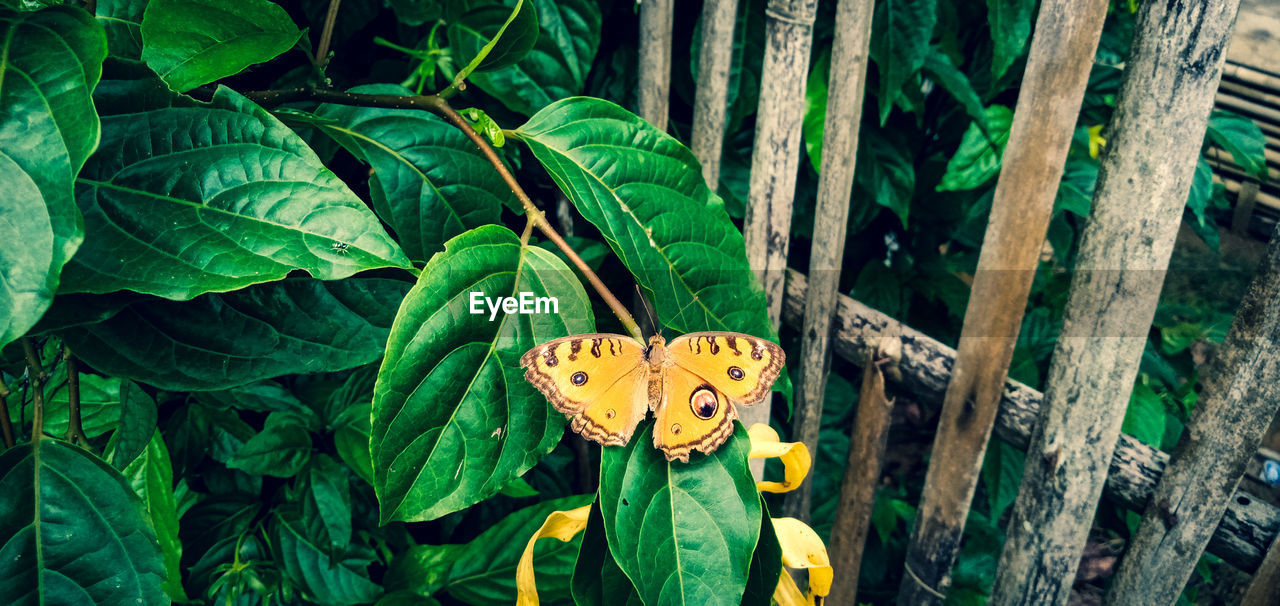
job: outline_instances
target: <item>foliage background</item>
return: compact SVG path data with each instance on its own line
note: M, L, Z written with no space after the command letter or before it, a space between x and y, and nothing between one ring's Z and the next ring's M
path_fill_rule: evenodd
M425 94L449 88L473 68L453 102L493 144L538 207L555 210L562 190L570 212L556 222L577 254L619 294L641 285L669 330L731 329L770 335L740 244L764 34L764 0L743 0L737 29L722 177L714 192L704 186L688 149L700 5L678 3L669 138L632 116L637 66L635 5L621 0L513 1L346 0L336 16L329 65L321 72L313 63L327 1L103 0L89 13L53 2L6 0L4 86L0 90L0 205L5 321L0 327L8 412L20 439L28 437L38 397L47 435L68 436L70 378L77 376L86 451L56 440L8 449L0 459L0 495L23 495L0 521L5 548L23 549L42 510L61 507L80 547L105 543L81 562L89 571L114 569L149 602L495 603L513 601L519 551L548 513L600 500L585 533L570 543L540 541L534 554L542 599L612 604L621 594L653 601L660 582L635 582L644 563L613 558L620 535L656 542L672 532L617 524L616 504L671 484L650 474L618 484L632 465L659 473L650 448L601 450L581 442L520 378L515 358L535 343L563 334L625 331L557 249L537 236L521 245L525 208L461 131L429 112L305 100L259 106L246 92L319 85L366 94ZM880 0L878 7L841 290L948 343L955 344L1034 25L1035 1ZM1175 268L1156 319L1123 430L1156 447L1172 446L1195 400L1197 363L1224 335L1249 263L1216 256L1227 199L1202 159L1186 210L1192 265ZM1010 376L1039 388L1060 322L1077 232L1086 214L1133 24L1133 3L1117 2L1109 12ZM907 401L900 407L862 571L862 602L892 602L938 403ZM1015 495L1023 455L998 440L989 451L949 602L984 603L1002 540L1000 521ZM744 559L757 534L767 552L769 524L755 528L754 497L729 454L746 448L738 437L721 452L723 478L692 481L692 508L745 503L741 520L698 536L687 550L742 531L748 551L729 549L732 570L681 571L715 586L740 586L747 602L769 599L765 558ZM791 267L805 270L819 163L834 6L823 1L817 18L791 248ZM813 526L826 538L838 493L859 372L839 359L833 366L814 474ZM496 323L453 315L455 295L474 287L560 294L560 317ZM1265 179L1261 133L1245 118L1215 113L1207 138ZM1091 544L1099 549L1129 535L1137 516L1103 504ZM28 576L0 568L0 595L33 595ZM784 381L775 397L773 422L787 436L790 397ZM1184 600L1209 585L1219 565L1209 556ZM18 338L25 335L48 378L35 371ZM474 439L492 428L510 448ZM794 353L799 336L784 328L780 343ZM85 372L70 374L65 345ZM95 600L119 597L95 585ZM33 487L35 476L67 478Z

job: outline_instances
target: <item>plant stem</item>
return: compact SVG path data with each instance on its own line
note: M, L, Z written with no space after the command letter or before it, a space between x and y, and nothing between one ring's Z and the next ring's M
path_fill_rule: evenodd
M6 449L15 446L14 438L7 401L7 397L11 392L1 379L0 382L0 431L3 435L3 439Z
M436 95L416 96L354 93L312 88L295 88L245 92L245 96L259 104L272 105L305 99L359 106L426 110L443 117L464 133L477 147L520 201L532 225L557 246L583 275L610 308L631 336L643 342L643 334L633 316L582 259L553 228L510 172L489 143L471 127L470 123L453 108L444 97Z
M28 383L32 389L33 403L32 442L37 442L43 438L43 422L44 406L43 391L44 383L47 377L32 343L30 337L23 337L21 341L28 366L29 379Z
M327 58L332 38L332 33L338 12L341 0L330 0L316 55L314 59L317 66L322 69L327 63Z
M68 428L65 437L67 441L85 446L88 446L88 437L83 433L80 405L80 388L78 368L69 348L64 346L63 357L67 365L68 385L68 396L69 418Z

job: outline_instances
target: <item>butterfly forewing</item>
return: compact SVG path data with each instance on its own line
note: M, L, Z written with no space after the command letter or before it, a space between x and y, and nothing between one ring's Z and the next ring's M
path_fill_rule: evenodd
M734 402L750 405L763 399L776 379L785 360L785 355L779 346L769 341L741 333L721 332L701 332L687 334L673 340L668 347L670 356L676 366L685 369L702 378Z

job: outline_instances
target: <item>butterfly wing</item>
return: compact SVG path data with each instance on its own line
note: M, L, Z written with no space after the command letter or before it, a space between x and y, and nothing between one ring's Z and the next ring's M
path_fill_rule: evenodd
M688 463L689 454L694 450L709 454L727 440L734 430L734 421L737 417L736 412L726 395L698 375L679 367L668 367L665 372L663 397L655 412L654 446L663 451L669 461L680 460Z
M648 410L647 387L648 371L644 346L630 337L598 333L572 336L554 340L534 347L522 356L521 364L525 371L525 378L545 395L554 407L569 418L573 429L585 437L605 445L625 445Z
M699 332L684 335L673 340L668 347L668 355L675 365L697 375L734 402L750 405L763 399L776 379L785 360L785 354L779 346L763 339L741 333L723 332Z

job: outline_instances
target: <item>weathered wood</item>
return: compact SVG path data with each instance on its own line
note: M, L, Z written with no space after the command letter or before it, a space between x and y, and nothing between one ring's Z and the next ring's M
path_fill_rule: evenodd
M1075 269L1059 335L1046 381L1044 402L1030 446L991 595L990 604L1066 604L1106 478L1158 300L1198 158L1238 0L1171 0L1143 3L1090 212L1081 236ZM1131 603L1149 602L1130 593Z
M691 139L691 149L700 162L704 179L713 192L718 189L720 167L726 121L728 91L732 62L734 31L738 2L734 0L706 0L703 6L698 64L698 79L696 87Z
M1238 192L1233 211L1231 230L1238 235L1244 235L1248 230L1249 223L1255 209L1260 188L1258 183L1252 180L1248 180L1243 182Z
M1240 603L1240 606L1277 606L1280 602L1280 536L1272 544Z
M857 144L866 80L873 0L842 0L837 7L831 65L839 67L830 70L823 142L809 269L810 289L802 334L799 383L795 390L792 440L803 442L813 452L817 452L825 388L830 368L830 329L843 262L850 200L855 169ZM783 510L785 515L806 521L810 519L811 486L813 474L808 474L797 489L787 493Z
M834 353L856 363L876 348L896 360L885 372L886 380L893 386L923 401L941 400L951 377L956 354L955 350L908 326L845 295L840 295L833 323ZM1243 571L1251 571L1258 567L1267 548L1280 532L1280 509L1237 489L1207 549ZM1168 461L1168 455L1122 433L1112 457L1104 491L1105 498L1130 510L1144 510ZM996 436L1024 451L1029 443L1043 398L1041 393L1017 381L1009 380L1004 385L994 430ZM789 269L783 313L787 325L799 327L803 320L808 282L803 274Z
M640 6L638 56L637 114L659 129L665 131L668 122L674 7L674 0L645 0Z
M834 570L834 581L827 599L830 604L855 604L862 555L873 509L890 427L892 404L886 397L883 374L871 355L865 363L850 447L841 486L841 492L831 533L829 557Z
M957 552L1026 305L1108 4L1107 0L1043 0L1019 96L962 329L955 371L946 392L926 479L904 565L904 574L898 596L898 604L942 604L950 581L950 571Z
M767 7L766 39L747 205L743 228L748 264L762 279L771 322L777 327L783 293L792 206L798 169L805 90L817 0L769 0ZM741 420L747 426L757 422L769 423L770 411L767 401L756 406L740 410Z
M1203 385L1195 410L1143 516L1143 520L1124 555L1106 600L1113 604L1165 604L1175 602L1196 565L1271 420L1280 408L1280 231L1275 232L1224 341L1203 376Z

